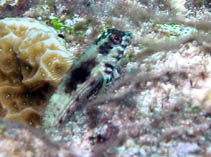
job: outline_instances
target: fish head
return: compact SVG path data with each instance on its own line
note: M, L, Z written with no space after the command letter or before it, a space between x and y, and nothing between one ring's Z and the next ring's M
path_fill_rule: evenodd
M130 43L132 38L132 34L131 32L121 31L117 29L107 29L94 44L98 45L99 53L99 55L107 56L107 59L111 59L110 60L115 62L121 59L124 55L124 51L126 48Z

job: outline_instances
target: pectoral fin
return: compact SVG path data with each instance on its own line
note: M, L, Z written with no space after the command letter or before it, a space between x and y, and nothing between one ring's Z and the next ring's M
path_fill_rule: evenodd
M92 96L98 94L99 91L103 88L104 84L104 79L102 75L98 74L97 76L93 76L83 83L79 85L75 91L70 93L66 93L64 87L58 87L57 91L53 94L49 102L43 121L43 125L46 127L51 126L55 126L65 121L67 118L69 116L74 112L82 105L86 104L86 101ZM59 86L63 86L66 84L64 83Z

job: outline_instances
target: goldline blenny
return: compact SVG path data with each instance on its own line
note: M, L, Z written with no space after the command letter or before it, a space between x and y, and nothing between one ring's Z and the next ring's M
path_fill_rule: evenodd
M64 77L62 81L58 86L55 92L49 100L45 114L43 120L43 126L46 127L57 126L64 122L76 109L81 103L85 103L91 96L96 95L105 87L109 85L111 82L119 77L119 66L117 66L118 62L123 58L125 49L129 44L132 37L130 32L125 32L115 29L108 29L87 49L71 67Z

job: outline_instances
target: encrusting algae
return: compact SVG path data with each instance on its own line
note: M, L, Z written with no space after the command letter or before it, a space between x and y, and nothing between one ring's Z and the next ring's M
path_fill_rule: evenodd
M35 125L40 123L41 110L43 110L43 105L49 93L49 87L58 84L61 79L70 67L74 59L74 55L66 50L64 41L57 37L56 31L52 28L45 25L31 18L6 18L1 20L0 21L0 117L4 119L24 121L32 125Z

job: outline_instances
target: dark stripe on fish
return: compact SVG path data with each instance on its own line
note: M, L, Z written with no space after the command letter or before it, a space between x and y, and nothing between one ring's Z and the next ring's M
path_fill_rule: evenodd
M105 63L106 70L105 68L104 72L107 74L112 74L114 67L113 65L109 63Z
M77 89L78 84L81 84L85 82L90 75L92 70L96 65L97 64L95 60L96 59L91 59L93 60L89 60L80 64L80 66L72 70L72 72L70 72L70 81L69 79L67 83L66 81L65 87L66 87L65 91L66 93L70 93L75 90Z

